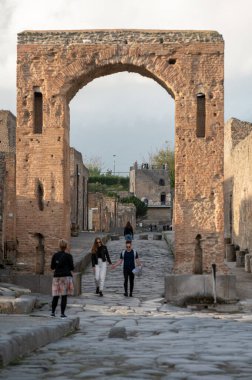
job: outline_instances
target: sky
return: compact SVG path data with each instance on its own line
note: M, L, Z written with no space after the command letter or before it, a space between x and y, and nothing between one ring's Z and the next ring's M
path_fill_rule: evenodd
M165 29L198 30L216 30L223 35L225 43L225 121L232 117L252 123L252 0L92 0L0 0L0 109L10 110L16 116L16 50L17 34L23 30L92 29ZM82 152L84 163L98 158L102 164L102 171L112 170L118 172L127 173L130 165L137 161L141 163L148 160L150 155L168 144L173 148L174 140L174 101L166 91L153 80L136 74L124 72L96 79L80 90L70 103L71 121L70 136L71 146Z

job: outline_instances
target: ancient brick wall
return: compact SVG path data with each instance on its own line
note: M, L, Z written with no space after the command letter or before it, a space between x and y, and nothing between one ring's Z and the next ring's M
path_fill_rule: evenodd
M15 264L16 260L16 172L15 174L16 156L15 148L16 140L16 117L9 111L0 110L0 253L0 260L8 263Z
M248 249L252 252L252 183L250 179L252 178L252 153L251 149L252 143L252 123L244 122L232 117L225 125L225 140L224 159L225 157L224 171L225 213L225 236L230 237L233 243L240 246L241 249Z
M165 168L160 169L147 164L138 165L136 164L130 168L130 192L143 201L148 205L147 215L144 219L144 224L164 225L171 224L172 219L171 216L171 194L170 179L168 169L164 167Z
M123 233L124 228L127 222L129 221L131 224L133 228L134 231L136 227L136 209L134 205L132 204L124 204L118 203L117 216L117 231Z
M134 193L135 196L142 200L145 199L148 201L148 205L161 205L161 203L165 205L170 205L170 182L169 173L167 169L160 169L151 167L149 164L144 164L140 166L135 165L130 168L130 192ZM162 193L165 196L162 203L161 197Z
M88 203L89 209L93 209L91 218L92 218L92 225L91 229L95 231L108 232L115 232L119 231L122 232L124 227L128 221L130 221L134 229L136 225L136 207L132 204L122 204L118 202L115 198L108 197L101 193L88 193Z
M88 170L83 163L82 157L81 153L77 151L73 148L70 148L70 181L71 203L71 224L73 229L78 228L76 229L83 230L87 230L88 208L88 199L87 201L88 193L87 189L88 177Z
M175 243L175 273L192 273L199 240L203 254L203 272L210 272L212 263L216 263L219 273L224 272L223 253L224 248L223 237L224 228L223 207L223 119L224 42L221 35L214 31L162 31L140 30L94 30L90 31L26 31L18 34L17 59L17 235L19 243L19 261L32 262L37 242L34 236L43 235L46 259L57 246L58 238L63 237L69 239L70 210L69 149L69 102L80 89L95 78L123 71L135 72L153 79L163 87L175 100L176 145L175 150L176 174L174 215Z
M160 225L161 227L164 225L171 225L172 221L171 208L169 207L148 207L147 214L143 221L145 225L151 225L149 224Z

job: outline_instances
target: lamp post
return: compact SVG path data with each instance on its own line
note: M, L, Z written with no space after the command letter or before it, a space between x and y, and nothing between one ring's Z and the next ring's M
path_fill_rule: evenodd
M113 157L114 159L113 163L113 167L114 177L115 175L115 160L116 156L114 153Z

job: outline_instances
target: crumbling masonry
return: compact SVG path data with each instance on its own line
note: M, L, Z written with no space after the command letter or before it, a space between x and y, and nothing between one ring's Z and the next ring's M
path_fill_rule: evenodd
M57 246L59 237L69 239L70 230L69 125L69 103L79 90L95 78L123 71L135 72L153 79L163 87L175 100L176 145L175 150L176 174L174 220L175 238L175 273L193 273L195 266L195 250L202 252L202 272L210 273L212 263L216 263L219 273L225 272L223 261L223 231L224 227L223 214L223 73L224 47L222 36L215 31L159 31L137 30L93 30L89 31L24 31L18 35L17 58L17 218L18 262L25 262L33 273L35 267L34 256L39 238L43 243L45 254L45 267L48 268L50 256Z

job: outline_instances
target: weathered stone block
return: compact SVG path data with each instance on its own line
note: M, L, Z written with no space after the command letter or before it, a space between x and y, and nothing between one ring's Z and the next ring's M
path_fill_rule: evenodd
M113 327L110 331L108 337L111 338L115 338L126 339L127 337L126 328L124 327Z
M246 252L244 251L236 251L236 267L245 267L245 256Z
M139 240L148 240L148 234L140 234L139 236Z
M51 294L52 290L52 281L53 275L51 274L47 274L43 275L24 273L26 274L15 274L15 275L11 277L10 282L11 282L17 285L22 286L31 290L32 293L34 293ZM79 272L74 272L73 274L74 288L74 295L77 296L81 294L81 278L82 274Z
M251 262L250 260L251 256L248 252L248 254L245 254L245 271L249 273L251 273Z
M183 304L188 299L197 301L203 298L209 298L213 297L213 284L212 275L177 275L172 274L165 277L165 297L166 301L171 302L178 304ZM217 299L221 299L227 301L236 300L236 279L234 275L217 275L216 280L216 291Z
M28 296L21 296L20 298L16 298L14 303L13 304L13 313L16 314L30 314L34 308L35 306L36 301L36 297Z
M229 262L234 262L236 261L236 257L235 248L234 244L226 244L226 260Z

